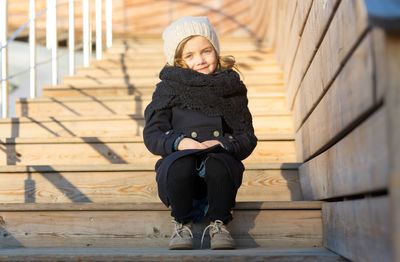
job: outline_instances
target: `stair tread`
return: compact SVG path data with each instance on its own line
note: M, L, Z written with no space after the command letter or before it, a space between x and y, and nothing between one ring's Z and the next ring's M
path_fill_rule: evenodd
M142 211L169 210L165 205L161 203L150 202L146 203L141 203L65 203L0 203L0 212L13 211L133 211L138 210ZM237 202L234 210L320 210L322 206L322 201L253 201L249 202Z
M129 120L133 119L138 120L143 120L144 118L143 116L135 115L125 115L119 114L121 115L104 115L82 116L57 116L51 117L47 116L21 117L15 117L3 119L0 119L0 123L13 123L38 122L42 122L65 121L76 121L99 120ZM292 114L288 111L286 112L266 112L264 116L291 116ZM261 116L260 114L256 116Z
M5 166L0 166L0 173L6 173L37 172L62 172L60 171L69 172L76 172L78 171L87 172L124 171L154 171L154 163L148 163L144 164L121 164L87 165L25 165L15 166L11 165ZM260 164L256 163L249 163L245 164L246 170L297 170L301 164L299 163L264 163Z
M24 248L0 249L0 259L12 259L16 257L28 257L32 259L48 258L52 259L69 258L85 258L98 261L102 259L105 261L110 259L137 258L144 262L147 256L148 261L153 261L158 259L173 259L175 258L180 260L187 256L193 259L197 258L201 259L212 258L220 260L229 260L229 258L236 259L242 257L266 258L275 259L272 261L300 261L298 257L307 257L309 260L311 257L322 259L318 261L347 261L341 259L338 255L324 248L265 248L260 247L256 248L242 248L234 250L215 250L211 251L207 249L199 250L169 250L166 248Z
M80 101L84 102L89 101L101 101L105 100L114 101L126 101L137 100L141 101L146 100L150 100L152 96L151 94L147 95L143 95L133 94L134 95L116 96L98 96L94 97L90 96L71 96L52 98L54 97L39 97L33 99L21 98L16 101L23 102L28 101L31 103L40 102L75 101ZM285 98L285 94L282 92L266 92L259 94L249 94L248 97L249 100L253 99L262 98ZM55 86L48 89L56 89L59 87ZM95 88L97 87L89 87L89 89ZM64 87L60 87L59 89L64 89ZM66 89L70 89L70 87L65 87Z
M4 138L0 138L0 144L4 145L7 144L41 144L64 143L108 143L129 142L133 143L138 142L143 143L143 136L131 136L121 137L123 136L115 137L110 136L98 137L70 137L64 136L66 137L18 137ZM257 134L258 141L294 141L294 134Z

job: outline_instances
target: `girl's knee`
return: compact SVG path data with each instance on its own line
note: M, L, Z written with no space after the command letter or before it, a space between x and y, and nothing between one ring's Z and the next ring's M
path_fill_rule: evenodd
M225 165L221 160L211 157L209 157L206 162L206 175L208 179L213 179L211 180L218 179L230 179L230 175Z
M187 157L183 157L173 162L169 168L168 173L168 181L179 181L192 179L192 177L196 169L196 160L193 156L189 156Z

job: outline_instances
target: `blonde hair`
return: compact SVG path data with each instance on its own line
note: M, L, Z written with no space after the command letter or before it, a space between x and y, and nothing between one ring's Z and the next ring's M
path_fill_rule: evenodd
M218 61L216 71L219 71L227 69L233 69L239 72L240 74L240 71L237 66L235 58L231 55L223 56L216 55L218 56ZM186 38L180 42L176 50L174 60L174 66L180 67L183 68L188 68L188 66L182 58L183 52L183 50L187 42L194 37L196 36L194 35L193 35ZM216 49L215 51L214 45L213 47L215 54L217 54Z

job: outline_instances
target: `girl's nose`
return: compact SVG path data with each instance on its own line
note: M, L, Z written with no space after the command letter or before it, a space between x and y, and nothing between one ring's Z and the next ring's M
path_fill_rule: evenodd
M196 64L203 64L205 61L204 57L200 55L199 54L196 58Z

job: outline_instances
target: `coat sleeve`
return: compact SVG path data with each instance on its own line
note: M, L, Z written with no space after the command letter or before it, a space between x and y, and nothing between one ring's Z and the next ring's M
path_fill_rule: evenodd
M173 152L173 147L174 141L182 134L174 132L171 125L171 117L172 113L170 109L164 109L159 111L155 111L151 109L151 104L145 109L145 126L143 132L144 143L150 152L156 155L167 156Z
M219 141L223 144L225 149L231 154L235 156L236 158L240 160L244 160L246 158L252 153L255 148L257 144L257 137L252 133L243 133L233 132L233 134L228 134L230 133L225 134L224 136L219 138Z
M224 135L219 138L219 141L223 144L225 149L239 160L243 160L248 157L252 153L255 148L257 144L257 138L254 133L254 129L252 123L252 117L250 112L247 106L246 106L242 113L248 121L247 125L248 127L246 131L232 128L226 128L228 132L225 132ZM224 126L227 126L226 122L224 120Z

